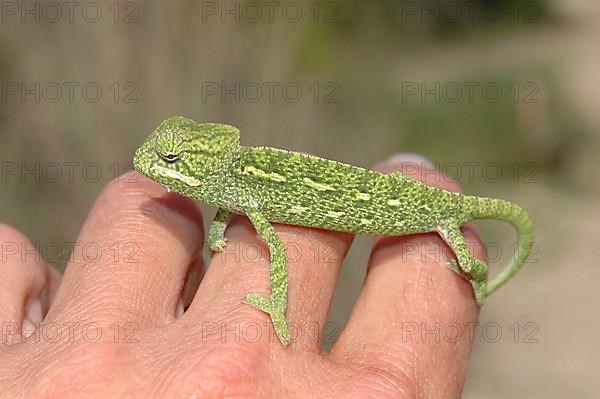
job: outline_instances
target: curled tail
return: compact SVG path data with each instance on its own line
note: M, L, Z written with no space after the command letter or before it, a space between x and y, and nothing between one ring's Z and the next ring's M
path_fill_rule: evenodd
M505 200L496 199L481 197L468 196L472 219L497 219L509 222L517 229L518 241L517 250L512 260L487 286L487 295L490 295L503 285L515 274L519 271L533 250L534 240L533 224L527 212L517 205Z

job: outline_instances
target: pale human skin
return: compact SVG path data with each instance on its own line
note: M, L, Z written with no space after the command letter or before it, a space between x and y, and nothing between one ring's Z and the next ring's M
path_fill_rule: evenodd
M258 288L268 290L269 256L264 243L244 217L234 216L226 232L229 246L243 249L216 256L206 264L194 260L204 241L202 216L194 201L170 192L139 174L133 172L107 185L94 204L76 241L82 246L89 242L100 248L103 256L92 262L76 249L63 276L32 256L22 256L23 244L0 260L0 320L3 326L22 326L25 319L38 328L27 340L8 339L4 327L0 349L0 397L81 397L172 398L247 397L442 398L459 397L464 384L473 338L463 333L458 340L433 339L410 333L403 327L455 323L463 327L477 322L479 310L469 282L447 267L450 251L436 233L376 239L370 258L366 280L347 324L329 353L321 352L317 326L324 326L341 265L353 238L351 234L275 224L275 228L288 248L294 248L296 267L290 261L288 322L296 327L291 345L285 350L274 335L267 315L239 302L243 295ZM432 172L420 173L425 164L422 159L406 155L392 158L376 168L383 171L401 170L440 188L458 191L458 186L446 178L436 178ZM24 243L29 250L33 247L24 235L8 225L0 225L0 243ZM476 257L483 261L482 246L470 225L461 229ZM75 333L54 341L39 332L50 325ZM115 243L123 244L121 252L115 253ZM182 301L187 309L181 313Z

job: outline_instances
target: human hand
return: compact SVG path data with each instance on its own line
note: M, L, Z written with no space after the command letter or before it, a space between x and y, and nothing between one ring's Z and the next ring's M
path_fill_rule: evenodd
M186 398L233 397L453 398L461 395L473 338L465 333L452 340L431 332L441 325L472 326L479 315L470 284L446 266L450 252L436 233L377 239L371 253L366 280L347 324L329 353L323 353L319 346L341 264L352 241L352 234L276 224L276 228L294 260L289 267L289 304L286 317L291 327L292 344L285 350L274 335L267 315L240 302L246 293L258 290L268 294L268 250L245 217L234 217L228 227L226 251L215 254L207 270L198 255L204 240L202 216L193 201L170 192L133 171L108 185L99 196L81 230L63 278L29 251L33 245L17 230L0 224L2 255L0 266L0 321L3 325L0 352L0 397ZM399 169L447 189L458 190L458 186L436 172L409 164L407 156L393 159L378 169L386 172ZM463 231L469 243L478 243L475 233L468 225ZM473 245L474 253L482 260L482 245Z

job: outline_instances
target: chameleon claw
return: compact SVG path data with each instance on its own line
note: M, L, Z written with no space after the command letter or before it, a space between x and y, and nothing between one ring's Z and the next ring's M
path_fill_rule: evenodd
M484 303L487 296L487 284L485 280L484 281L480 281L470 280L471 284L472 284L477 304L477 305L482 306Z
M473 287L475 297L478 305L482 306L487 296L487 265L483 262L478 260L474 263L472 268L468 272L462 269L456 259L450 259L448 262L448 267L469 281Z
M473 266L469 272L469 276L473 279L477 281L483 281L485 282L487 276L488 270L488 269L487 265L483 262L479 260L475 260Z
M224 238L211 243L210 246L209 245L211 251L219 252L223 251L227 243L228 239L226 237L222 237Z
M279 303L270 297L268 298L256 293L252 293L247 295L243 298L242 302L260 310L268 314L271 319L277 336L284 347L287 347L291 341L289 332L284 313L286 312Z
M271 304L268 298L256 293L252 293L244 296L243 302L267 313L271 313Z
M460 267L457 260L453 258L451 259L449 259L447 263L448 267L454 271L462 275L464 275L464 273Z

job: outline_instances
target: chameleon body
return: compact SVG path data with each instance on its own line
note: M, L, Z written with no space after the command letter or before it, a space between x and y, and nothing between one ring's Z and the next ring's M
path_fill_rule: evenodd
M285 246L270 222L275 222L369 235L392 236L436 231L454 252L457 260L448 265L470 281L478 304L512 277L524 263L532 250L533 230L530 218L522 208L505 200L469 196L428 186L400 172L386 174L310 155L267 147L245 147L240 145L239 130L233 126L211 123L199 123L183 117L172 117L162 122L136 152L134 159L135 169L171 190L218 208L217 213L209 229L208 243L211 250L222 251L227 242L223 234L232 213L247 215L259 235L267 244L270 254L271 294L267 297L254 293L248 294L242 301L269 314L278 337L285 347L291 342L285 318L287 303L288 280ZM487 284L487 265L473 256L459 230L460 226L472 220L485 218L508 221L517 228L519 239L519 247L512 261L494 280Z

